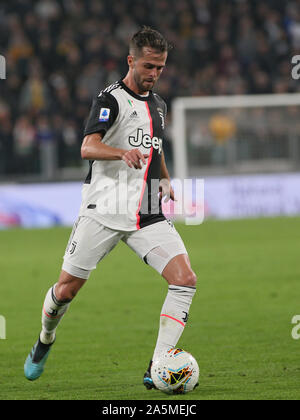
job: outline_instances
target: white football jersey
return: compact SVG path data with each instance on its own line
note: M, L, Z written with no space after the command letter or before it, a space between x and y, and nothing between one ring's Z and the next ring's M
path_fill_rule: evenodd
M129 89L122 81L118 81L100 92L99 96L94 99L84 132L84 135L100 132L103 136L102 142L112 147L130 150L136 147L144 154L149 155L141 170L129 167L123 160L106 160L90 161L90 169L82 190L82 202L79 215L85 215L97 220L104 225L112 229L127 231L132 231L160 221L165 220L158 197L164 129L166 113L166 104L159 96L150 91L148 96L139 96Z

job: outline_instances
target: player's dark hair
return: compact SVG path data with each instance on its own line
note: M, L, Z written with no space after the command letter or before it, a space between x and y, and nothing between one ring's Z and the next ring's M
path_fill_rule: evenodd
M130 42L129 47L130 54L141 56L143 47L149 47L154 49L160 52L166 52L170 51L173 47L159 32L147 26L143 26L138 32L134 34Z

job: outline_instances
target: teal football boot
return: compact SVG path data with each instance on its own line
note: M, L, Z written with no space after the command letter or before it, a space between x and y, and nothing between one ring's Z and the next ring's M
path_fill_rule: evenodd
M37 342L36 342L28 356L25 362L24 367L24 374L27 379L32 381L38 379L44 371L44 367L50 352L51 347L54 342L50 344L43 344L40 340L40 338L38 338Z
M144 375L143 380L143 384L146 388L146 389L150 390L152 389L156 389L156 388L151 377L151 373L152 359L149 364L148 368Z

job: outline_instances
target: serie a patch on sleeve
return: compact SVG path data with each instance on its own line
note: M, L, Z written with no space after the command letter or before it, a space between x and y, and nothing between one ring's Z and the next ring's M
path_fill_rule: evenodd
M99 120L101 122L107 122L109 120L110 110L111 109L106 108L102 108L100 109Z

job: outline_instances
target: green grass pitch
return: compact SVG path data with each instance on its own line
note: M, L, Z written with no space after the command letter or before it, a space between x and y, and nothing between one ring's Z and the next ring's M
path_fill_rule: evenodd
M275 218L224 222L210 221L195 227L178 224L177 228L186 243L194 271L198 274L198 288L191 308L189 321L178 345L192 353L198 361L201 373L199 387L189 394L170 397L155 390L147 391L142 384L142 378L152 354L157 335L160 311L167 291L167 284L155 271L138 259L132 251L121 242L101 263L72 303L57 331L57 340L50 354L44 374L35 382L26 381L23 372L24 361L40 330L41 307L46 291L57 279L70 229L60 228L45 230L16 230L0 232L0 314L6 318L6 339L0 340L0 399L18 400L23 399L157 400L246 399L300 399L300 341L292 338L292 317L300 313L300 267L299 262L300 218Z

